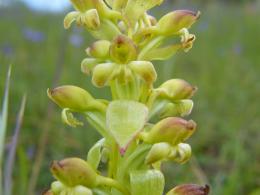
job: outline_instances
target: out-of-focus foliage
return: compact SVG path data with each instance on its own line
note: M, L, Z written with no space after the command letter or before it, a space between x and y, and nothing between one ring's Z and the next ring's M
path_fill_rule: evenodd
M176 166L165 166L164 169L167 174L166 181L172 186L181 183L192 183L208 182L212 188L212 194L248 194L256 190L260 183L259 176L259 136L260 112L258 98L260 94L259 65L260 59L259 50L260 44L257 40L260 33L260 25L257 19L260 15L260 1L234 1L230 4L225 1L177 1L170 1L154 11L160 16L167 10L186 8L202 11L202 15L198 24L191 30L196 33L197 39L192 52L179 54L165 64L160 62L158 84L170 78L184 78L198 86L199 90L194 100L196 106L192 116L198 123L198 130L192 139L193 154L196 158L190 163L180 167ZM0 7L0 91L3 92L5 76L10 63L14 64L10 97L10 106L9 125L11 130L15 123L16 110L19 106L21 94L27 91L28 99L23 128L18 145L14 178L15 194L28 194L27 191L36 154L39 150L38 145L44 131L48 130L48 140L43 163L37 184L37 192L41 192L52 180L47 170L51 159L60 159L66 156L75 155L86 158L86 150L100 137L86 125L81 128L73 129L61 124L58 107L52 108L46 94L46 89L54 84L59 85L68 83L86 88L98 98L111 96L107 93L92 87L88 78L80 72L80 62L85 56L84 50L91 41L89 35L75 29L66 32L62 27L63 14L58 15L32 12L20 6ZM7 147L12 132L7 132Z

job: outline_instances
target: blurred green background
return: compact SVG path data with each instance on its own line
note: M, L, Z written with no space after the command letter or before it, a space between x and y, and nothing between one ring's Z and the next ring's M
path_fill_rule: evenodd
M167 190L175 185L183 183L208 183L211 187L212 193L217 195L250 194L259 190L260 182L260 136L259 132L260 122L260 105L259 101L260 93L260 18L260 1L236 0L231 1L195 0L168 0L163 5L152 12L156 16L161 16L166 12L176 9L186 9L199 10L203 13L200 19L191 30L197 37L193 49L186 53L179 53L165 63L155 63L159 74L159 78L156 85L170 78L183 78L200 88L194 97L195 107L191 117L198 123L198 131L189 141L193 149L193 158L189 163L182 165L168 163L162 168L166 174ZM5 79L9 64L12 64L11 92L7 135L6 142L6 154L9 149L19 105L23 94L27 93L28 99L23 124L19 138L13 177L14 185L14 195L27 195L39 194L47 188L53 179L49 171L49 165L52 159L59 159L70 156L77 156L85 158L89 148L100 136L87 124L82 128L73 129L65 126L60 119L61 110L50 102L46 95L46 88L66 84L72 84L85 88L95 96L99 98L110 97L107 89L97 89L92 86L89 78L80 72L80 62L86 55L84 50L93 40L89 34L81 29L75 28L65 32L62 23L65 12L53 12L32 11L19 1L15 1L10 4L5 0L0 5L0 98L3 94Z

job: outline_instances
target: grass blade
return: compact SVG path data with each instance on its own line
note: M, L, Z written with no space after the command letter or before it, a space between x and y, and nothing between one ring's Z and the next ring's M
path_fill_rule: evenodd
M26 95L24 95L22 101L19 112L17 116L16 124L13 137L12 140L9 153L7 157L5 172L4 184L4 194L7 195L12 195L12 177L13 169L15 158L16 151L18 140L19 135L23 119L26 101Z
M3 157L4 147L5 137L7 126L8 109L9 99L10 78L11 76L11 67L10 65L7 75L5 89L4 95L3 102L2 110L0 114L0 194L4 194L2 192L2 175Z

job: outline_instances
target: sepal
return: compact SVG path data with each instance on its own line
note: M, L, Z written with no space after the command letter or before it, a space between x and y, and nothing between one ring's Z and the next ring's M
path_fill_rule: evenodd
M151 149L147 155L145 159L145 163L148 164L152 164L162 160L167 159L167 158L171 151L171 145L165 142L161 142L163 143L157 143L153 145Z
M97 183L98 176L92 167L85 161L79 158L67 158L60 161L53 161L51 165L51 171L54 177L65 185L67 186L74 187L78 185L82 185L91 188L96 186L98 182Z
M196 124L195 122L191 120L187 121L181 118L175 117L169 117L160 121L153 126L149 132L142 132L141 134L141 138L144 142L149 143L153 143L166 142L174 146L184 141L190 137L194 132L196 129Z
M86 49L86 53L91 57L101 59L107 59L109 56L109 49L111 44L110 41L104 40L99 40L95 42L92 45Z
M196 91L198 89L187 82L181 79L172 79L165 82L159 87L152 92L158 96L156 97L164 98L168 99L172 101L178 100L187 99L191 98L194 94Z
M192 24L196 22L198 19L200 15L200 11L196 13L188 10L176 10L165 15L159 20L156 26L157 34L168 36L176 34L178 34L181 29L186 28L190 28Z
M157 75L156 71L152 63L148 61L133 61L128 64L128 65L133 71L143 79L146 83L151 84L156 81Z
M115 70L116 66L116 64L114 63L108 63L110 62L106 63L98 64L93 70L92 83L97 87L102 87L108 84L110 80L113 76L113 71Z
M173 116L179 116L183 117L189 115L191 113L193 106L193 101L189 99L184 99L186 100L181 100L168 103L160 110L162 110L159 114L160 118L163 118Z
M73 111L79 111L79 112L88 110L88 108L92 106L93 102L95 101L93 97L85 90L79 87L70 85L65 85L52 89L48 89L47 92L48 97L52 100L58 105L62 108L67 108Z
M174 161L181 164L186 163L190 158L192 154L192 150L189 144L183 143L179 143L179 144L173 147L168 157L169 160Z
M100 63L100 60L99 60L95 58L85 58L81 63L81 70L83 73L88 75L89 74L90 74L95 66Z

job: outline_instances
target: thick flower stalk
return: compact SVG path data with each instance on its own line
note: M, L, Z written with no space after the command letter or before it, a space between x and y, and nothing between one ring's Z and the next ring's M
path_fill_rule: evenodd
M89 151L86 160L75 158L67 158L60 161L54 161L51 166L51 171L56 180L52 184L47 194L58 195L89 195L93 194L102 195L162 195L164 191L164 176L160 169L162 162L171 161L181 164L187 162L191 156L191 146L185 142L196 130L197 124L192 120L187 120L183 118L191 113L193 106L192 96L197 89L185 80L175 78L167 81L157 87L153 86L157 76L153 61L168 59L177 52L182 51L186 52L190 50L195 39L195 35L189 33L189 28L198 20L200 13L186 10L173 11L157 19L146 12L164 1L161 0L70 0L76 10L67 14L64 20L64 25L67 30L74 23L88 31L97 40L85 50L87 57L81 62L81 69L87 76L91 76L93 85L99 88L106 86L110 88L112 100L97 99L85 90L76 86L67 85L47 90L49 98L62 108L62 121L73 128L84 123L73 117L74 112L80 113L85 116L89 124L100 133L102 137ZM204 187L192 184L186 184L173 188L166 195L183 195L188 194L201 195L208 194L209 190L208 186ZM107 170L99 171L100 162L107 164ZM169 39L175 40L169 43Z

